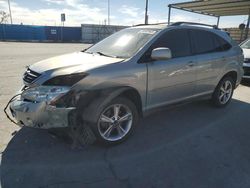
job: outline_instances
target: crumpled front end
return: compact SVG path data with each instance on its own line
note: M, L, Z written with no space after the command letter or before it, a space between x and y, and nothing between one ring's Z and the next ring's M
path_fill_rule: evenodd
M33 94L29 95L31 92L22 91L22 93L17 97L11 100L9 108L11 113L13 117L16 121L18 125L44 129L69 127L69 113L75 109L75 107L59 107L52 105L51 104L51 100L48 100L47 96L46 99L38 100L32 100L30 99ZM25 96L29 96L27 97L25 99Z

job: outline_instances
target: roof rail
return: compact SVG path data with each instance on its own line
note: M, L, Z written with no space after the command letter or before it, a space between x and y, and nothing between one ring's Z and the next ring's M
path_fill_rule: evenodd
M201 26L212 27L213 29L217 29L219 28L215 25L204 24L200 23L190 22L176 22L172 24L169 26L173 26L188 25L194 25Z
M160 23L145 24L141 24L133 25L134 26L140 26L153 25L159 25L166 24L167 26L167 22L162 22Z

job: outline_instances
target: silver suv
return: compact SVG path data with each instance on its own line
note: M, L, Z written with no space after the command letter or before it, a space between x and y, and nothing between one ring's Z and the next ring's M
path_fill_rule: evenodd
M235 88L239 85L243 72L242 65L244 60L242 50L230 37L227 33L217 28L200 24L179 22L168 26L162 24L148 25L142 25L125 29L118 32L81 52L74 53L48 59L29 66L23 76L24 86L17 95L10 100L10 110L19 125L45 129L76 126L76 127L87 126L92 130L98 140L108 144L121 142L132 133L140 117L145 115L153 109L167 105L193 99L199 97L209 96L214 104L219 107L224 107L230 102Z

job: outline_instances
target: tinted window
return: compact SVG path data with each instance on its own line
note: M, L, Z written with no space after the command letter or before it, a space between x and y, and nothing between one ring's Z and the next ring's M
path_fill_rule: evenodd
M231 44L230 44L222 38L220 36L213 34L212 35L214 36L216 48L217 51L226 51L230 49L232 47Z
M224 49L222 43L222 42L219 37L218 37L214 35L213 34L212 39L214 43L214 52L219 52L224 51Z
M207 31L197 30L192 30L191 33L192 41L194 49L194 53L197 54L201 54L208 53L225 51L231 48L231 45L223 39L215 34L212 33Z
M159 47L166 47L170 49L172 53L172 56L173 58L178 57L182 57L191 55L191 50L188 32L189 31L182 29L178 30L169 31L167 32L156 41L153 45L151 49L153 49Z

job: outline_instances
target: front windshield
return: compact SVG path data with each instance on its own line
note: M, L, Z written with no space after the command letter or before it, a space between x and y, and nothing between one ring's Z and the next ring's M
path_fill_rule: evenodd
M241 44L241 48L250 49L250 39L246 41Z
M98 53L98 54L107 56L120 58L124 58L124 59L132 57L135 53L143 47L145 43L149 41L159 30L155 29L135 28L129 28L120 31L114 34L94 45L84 52L89 53Z

